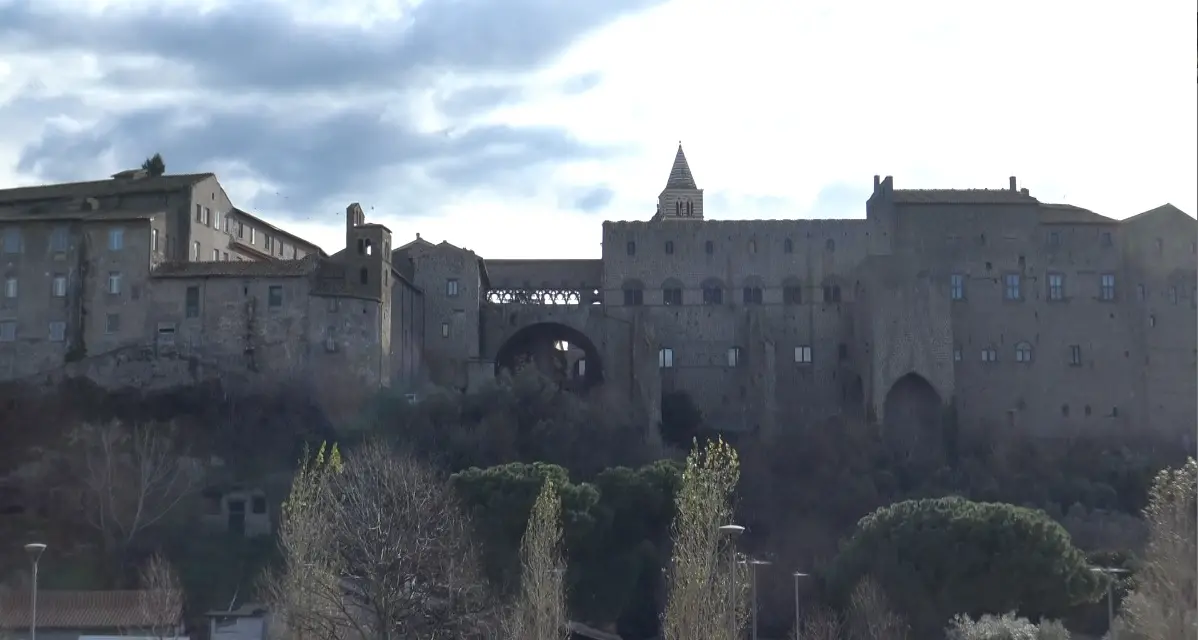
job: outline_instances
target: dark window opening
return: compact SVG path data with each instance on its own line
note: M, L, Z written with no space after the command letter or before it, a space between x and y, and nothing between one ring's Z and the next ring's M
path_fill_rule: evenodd
M663 303L666 305L682 305L682 288L663 288Z
M278 307L282 306L283 298L283 287L278 285L269 286L268 293L268 307Z
M802 288L799 286L785 286L783 291L784 304L791 305L798 305L802 303Z
M627 255L632 256L636 255L636 243L633 241L628 241L626 247Z
M705 241L705 253L709 255L714 254L714 243L711 241Z
M624 306L641 306L643 303L643 290L637 289L626 289L624 292Z
M364 267L359 270L359 276L360 284L368 284L369 280L368 274L368 270Z
M825 285L823 288L823 297L825 303L839 303L841 300L841 291L839 285Z
M783 247L784 253L793 253L793 241L788 238L784 240Z
M745 287L743 291L743 304L761 305L763 301L763 290L759 287Z
M198 286L188 286L186 290L186 305L185 313L187 318L196 318L199 316L200 302L200 292Z
M666 255L672 255L674 252L674 243L671 241L666 241L664 248Z

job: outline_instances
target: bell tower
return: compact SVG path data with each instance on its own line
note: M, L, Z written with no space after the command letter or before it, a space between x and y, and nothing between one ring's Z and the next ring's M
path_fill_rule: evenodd
M703 191L697 187L680 142L665 188L660 194L656 213L653 220L703 220Z

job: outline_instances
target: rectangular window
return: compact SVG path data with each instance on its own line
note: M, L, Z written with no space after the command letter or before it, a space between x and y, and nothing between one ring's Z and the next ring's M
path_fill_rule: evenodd
M739 347L730 347L727 351L727 366L732 367L737 367L740 365L741 357L741 351Z
M1112 236L1111 232L1103 232L1101 236L1101 246L1105 248L1107 247L1111 247L1113 243Z
M283 302L283 287L279 285L271 285L268 290L268 307L281 307Z
M227 251L226 251L222 253L222 261L229 261L229 255Z
M1082 354L1080 345L1070 345L1069 350L1070 365L1079 366L1082 364Z
M961 362L963 359L963 355L961 347L955 347L953 351L953 360L956 362Z
M186 290L185 301L185 317L190 318L197 318L200 314L200 291L199 286L188 286Z
M659 351L659 368L673 368L674 364L674 354L672 348L661 348Z
M442 323L441 328L441 334L443 338L450 338L450 324L446 322L447 323Z
M202 205L198 204L195 207L195 216L196 222L203 222L203 209Z
M154 253L159 251L159 233L158 229L151 229L151 249Z
M1147 297L1145 284L1137 284L1137 297L1140 302L1145 301Z
M1169 299L1172 304L1178 304L1178 291L1176 286L1171 286L1169 289Z
M203 224L207 226L211 226L211 209L206 206L203 210Z
M802 364L808 364L812 363L812 349L809 345L795 346L794 353L794 362Z
M1049 300L1058 301L1064 300L1064 276L1061 274L1048 274L1048 296Z
M0 342L10 342L15 341L17 333L17 324L15 320L7 320L3 321L0 321Z
M981 361L990 363L997 362L997 351L992 348L984 348L981 353Z
M51 233L49 245L52 252L64 252L68 250L69 242L69 233L67 228L63 227L55 227Z
M760 305L763 301L763 290L759 287L745 287L743 291L743 303L747 305Z
M214 211L213 220L213 225L212 225L214 229L221 229L221 213L218 211Z
M195 240L192 247L192 261L197 262L200 260L201 250L201 246L199 242Z
M237 224L237 235L239 239L244 239L244 234L245 228L244 223L239 221Z
M1004 295L1006 300L1021 300L1021 292L1020 288L1021 282L1021 278L1019 274L1006 274L1004 277L1005 290Z
M273 250L274 242L274 238L268 234L264 234L264 248L267 253L271 253Z
M213 249L212 252L212 261L219 261L220 259L220 251L217 249Z
M446 283L446 293L447 297L457 297L459 294L459 281L456 279L448 279Z
M110 251L119 251L123 249L124 232L123 228L118 227L109 230L108 237L108 247Z
M105 332L108 334L118 333L120 329L120 315L113 313L106 315L105 328Z
M965 279L963 274L952 274L950 277L950 298L953 300L964 300L965 296Z
M790 285L789 286L785 286L783 292L784 304L789 305L798 305L802 304L802 286Z
M108 293L112 295L118 295L121 293L122 283L122 273L115 271L113 272L109 272L108 277Z
M823 288L823 298L825 303L839 303L841 300L841 291L839 285L825 285Z
M48 329L48 337L51 342L61 342L65 340L66 324L67 323L60 321L49 322Z
M8 228L4 230L3 243L3 252L13 254L21 252L22 244L22 239L20 230L15 228Z
M1060 245L1060 236L1059 232L1049 232L1048 241L1048 246L1051 248L1058 248Z
M624 302L624 306L641 306L643 303L643 290L639 289L627 289L623 291Z
M722 289L717 287L705 287L703 290L703 303L707 305L715 305L722 304Z
M249 232L249 242L252 246L255 243L256 235L255 229L252 227L250 227Z
M15 277L9 277L5 279L4 288L4 297L10 299L15 299L18 295L18 279Z
M633 241L629 241L626 246L627 256L635 256L636 252L636 243Z
M54 274L52 281L52 297L65 297L67 292L67 277L63 274Z
M682 288L665 288L663 291L663 303L666 305L682 305Z
M1116 292L1115 287L1115 278L1114 274L1101 274L1100 299L1107 301L1111 301L1115 299Z

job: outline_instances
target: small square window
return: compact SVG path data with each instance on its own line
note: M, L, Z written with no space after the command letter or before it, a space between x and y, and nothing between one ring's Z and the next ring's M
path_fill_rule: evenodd
M673 349L669 348L661 348L659 351L659 368L673 368L674 364L674 356Z
M763 302L763 290L759 287L745 287L743 291L743 303L746 305L761 305Z
M741 362L741 348L733 346L727 350L727 366L732 367L738 367Z
M627 255L632 256L636 256L636 243L633 241L628 241L626 247Z
M1061 274L1048 274L1047 280L1048 284L1048 298L1052 301L1060 301L1064 300L1064 276Z
M124 229L119 227L118 228L109 229L108 242L108 247L110 251L119 251L123 249L124 245Z
M55 321L48 324L48 336L50 341L55 342L60 342L65 341L66 323L61 321Z
M15 341L17 333L17 322L14 320L5 320L0 322L0 342L10 342Z
M682 305L682 289L672 287L663 289L663 304L668 305Z
M120 314L111 313L106 315L105 322L105 333L110 334L116 333L120 331Z
M1115 286L1115 276L1112 274L1101 274L1100 295L1100 299L1106 301L1114 301L1116 293Z
M624 306L641 306L643 303L643 290L639 289L625 289L623 292Z
M802 287L798 285L786 285L783 290L783 302L787 305L798 305L802 304Z
M666 241L664 246L664 250L667 255L672 255L674 252L674 243L671 241Z
M3 253L20 253L22 248L22 238L20 230L15 228L9 228L4 230L3 241Z
M447 297L457 297L459 294L459 280L455 279L448 279L446 283L446 293Z
M251 512L255 514L265 514L267 510L267 505L265 497L261 496L254 496L251 500Z
M55 227L51 233L49 245L52 252L64 252L68 250L69 244L69 233L67 228L63 227Z
M4 286L4 297L10 299L15 299L18 295L18 279L15 277L9 277L5 279Z
M52 297L65 297L67 293L67 277L63 274L54 274L52 281Z
M1060 246L1061 242L1060 236L1059 232L1049 232L1048 241L1048 246L1052 248L1056 248Z
M121 293L122 285L122 276L121 272L109 272L108 279L108 293L111 295L118 295Z
M965 299L965 279L963 274L952 274L950 277L950 298L957 301Z
M1021 299L1021 278L1019 274L1006 274L1004 277L1004 296L1006 300L1017 301Z
M802 364L808 364L812 363L812 348L807 345L802 345L794 348L794 362Z
M271 285L268 290L268 306L276 308L282 306L283 302L283 287L279 285Z
M981 352L981 361L989 363L993 363L998 361L997 351L992 348L984 348Z
M1113 246L1112 234L1109 232L1103 232L1101 236L1101 246L1105 248Z

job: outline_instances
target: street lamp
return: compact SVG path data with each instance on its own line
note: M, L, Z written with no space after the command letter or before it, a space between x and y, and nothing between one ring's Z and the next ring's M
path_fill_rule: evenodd
M38 582L38 565L40 557L46 549L48 545L41 543L28 543L24 547L32 562L31 601L30 640L36 640L37 608Z
M758 624L757 576L757 567L762 566L768 566L772 562L756 559L750 559L745 562L750 567L751 577L751 595L752 599L751 620L751 636L752 640L757 640Z
M720 526L718 530L720 534L730 539L728 564L729 568L729 597L728 601L729 615L729 640L735 640L737 635L736 630L736 558L735 545L736 538L744 532L745 527L733 524Z
M1128 570L1115 567L1092 567L1090 570L1095 573L1102 574L1107 577L1108 623L1108 631L1111 640L1116 640L1117 636L1117 632L1113 626L1114 611L1113 596L1113 587L1116 576L1130 572Z
M809 574L797 571L793 573L794 581L794 605L795 627L795 640L801 640L801 621L799 599L799 583L801 578L809 577Z

